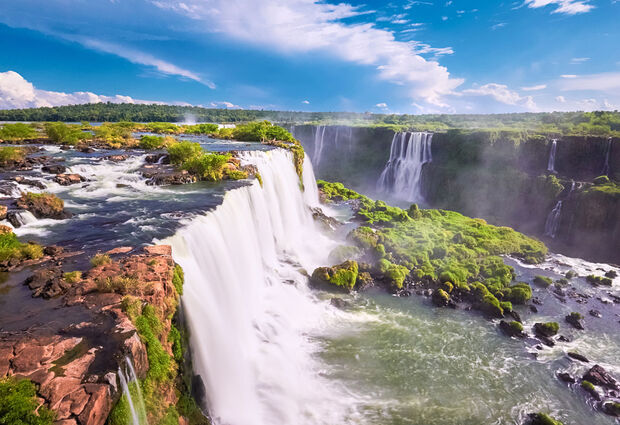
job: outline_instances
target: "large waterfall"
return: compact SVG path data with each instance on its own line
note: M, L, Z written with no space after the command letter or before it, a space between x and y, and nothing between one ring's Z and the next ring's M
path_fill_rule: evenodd
M421 189L421 176L423 165L432 161L431 147L432 133L420 132L403 132L394 134L391 146L390 157L377 183L377 192L386 193L398 199L410 202L418 202L423 201Z
M555 172L555 161L557 149L557 139L553 139L552 142L549 155L547 169L548 172Z
M319 301L308 287L305 272L311 273L314 268L327 262L327 256L336 243L322 235L314 222L308 206L318 205L318 195L310 161L304 163L304 193L300 189L290 153L281 149L267 152L247 152L243 159L257 166L263 181L263 188L258 182L227 193L223 202L217 209L191 221L173 237L165 242L172 244L174 259L184 268L186 281L183 302L190 329L195 372L201 376L206 387L209 410L216 424L226 425L319 424L340 423L350 403L348 397L321 376L321 367L313 355L318 349L310 336L322 329L336 312L327 302Z

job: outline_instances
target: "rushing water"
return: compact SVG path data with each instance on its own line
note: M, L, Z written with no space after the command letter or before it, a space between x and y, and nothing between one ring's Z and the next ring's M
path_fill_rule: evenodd
M611 150L612 140L611 136L607 141L606 151L605 156L604 164L601 173L601 175L608 175L610 171L610 165L609 165Z
M119 368L118 375L122 391L128 403L131 415L131 421L128 425L148 425L147 414L142 394L132 361L129 357L125 357L125 362L126 370Z
M557 139L553 139L552 142L549 154L547 169L547 171L551 172L555 172L555 161L557 149Z
M64 188L46 180L47 189L59 194L76 217L66 220L38 220L17 229L22 235L46 242L64 241L76 248L95 250L151 242L154 238L173 245L173 256L185 269L186 285L182 301L191 331L191 346L195 370L202 378L207 391L207 405L216 425L429 425L520 424L528 412L543 411L554 414L567 425L614 424L614 419L592 410L579 386L565 386L554 375L561 370L580 377L589 366L568 360L566 351L579 351L618 376L620 372L620 336L617 330L618 305L611 302L609 291L618 294L617 285L609 289L590 287L583 277L573 279L570 287L589 296L583 305L551 288L533 288L542 305L536 314L523 307L518 308L529 333L535 321L559 320L571 311L601 310L603 319L588 318L587 332L571 330L562 321L561 330L572 342L538 350L532 340L521 341L504 337L492 322L471 311L434 308L426 297L397 298L378 291L339 296L351 303L343 311L332 306L329 299L335 295L309 289L306 274L326 263L330 251L340 242L321 233L308 208L318 206L318 195L310 161L304 162L303 193L288 152L277 150L242 153L243 161L257 166L263 178L263 187L255 181L163 187L150 187L135 173L145 158L140 154L120 163L100 159L101 154L52 153L66 158L71 170L85 175L90 181ZM518 281L530 281L539 273L557 280L570 268L583 276L619 269L552 254L548 262L534 268L506 258L516 269ZM140 420L140 398L131 385L135 375L129 367L120 371L129 391L136 416ZM229 149L242 149L244 144L230 144Z
M432 161L431 147L432 139L432 133L420 132L404 132L395 134L391 145L390 156L377 184L377 192L386 193L397 199L410 202L423 202L421 187L422 166Z

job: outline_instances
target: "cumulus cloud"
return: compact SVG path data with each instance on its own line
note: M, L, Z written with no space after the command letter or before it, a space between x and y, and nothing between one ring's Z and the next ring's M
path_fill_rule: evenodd
M588 12L596 6L591 5L589 0L525 0L524 4L531 8L539 8L548 6L550 5L555 7L552 13L560 13L569 15L573 15Z
M379 103L375 105L376 107L384 109L387 109L388 107L387 103Z
M308 100L303 100L302 103L308 105L306 104L310 104L310 101Z
M318 0L266 0L259 2L252 0L214 0L207 2L200 0L152 0L156 6L187 16L204 24L205 31L212 31L225 34L230 37L286 53L311 52L321 51L348 62L375 67L380 78L403 86L407 94L413 99L445 108L444 97L452 93L464 80L451 77L446 67L440 66L438 62L421 56L426 53L434 55L452 53L450 48L438 49L419 43L396 40L392 31L377 28L373 23L347 23L342 20L364 14L358 8L345 3L333 4L324 3Z
M93 103L108 102L115 103L164 104L160 102L134 99L129 96L118 95L110 96L100 95L90 92L78 92L68 93L42 90L35 88L33 84L25 79L15 71L0 72L0 109L61 106L63 105Z
M563 96L558 96L554 98L556 99L555 100L560 103L566 103L566 98Z
M213 101L208 104L208 107L215 108L238 109L242 107L240 106L235 104L227 101Z
M498 102L510 105L515 105L524 107L529 110L533 110L537 109L536 105L533 100L532 96L521 96L515 91L509 89L506 85L494 83L489 83L479 87L462 91L463 95L482 96L489 96Z

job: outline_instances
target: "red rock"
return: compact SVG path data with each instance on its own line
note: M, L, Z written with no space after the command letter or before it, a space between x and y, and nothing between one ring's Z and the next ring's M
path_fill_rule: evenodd
M112 255L117 254L124 254L129 252L133 250L133 249L134 248L126 246L128 247L118 247L108 251L104 254Z
M78 417L80 423L91 425L103 425L105 422L110 412L112 406L112 402L108 386L103 384L85 384L84 388L89 395L90 393L90 398L82 412Z
M172 254L172 249L170 245L156 245L154 246L150 246L144 247L144 251L149 254L156 255L162 255L171 256Z

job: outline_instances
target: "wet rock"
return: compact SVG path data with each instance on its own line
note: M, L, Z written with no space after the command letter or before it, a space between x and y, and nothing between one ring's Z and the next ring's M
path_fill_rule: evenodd
M107 160L114 162L120 162L125 160L129 158L129 155L123 154L119 155L113 155L105 156L104 159Z
M66 186L79 183L86 181L86 179L82 176L78 174L59 174L55 176L53 180L61 185Z
M570 342L571 340L569 338L564 335L559 335L557 339L559 340L557 341L564 342Z
M620 417L620 403L616 401L608 401L604 403L603 402L602 408L603 406L603 411L607 414L611 416Z
M538 297L533 297L531 301L532 301L533 304L538 305L542 305L542 303Z
M146 181L147 185L161 186L166 185L177 185L195 183L196 181L196 177L191 175L185 170L179 171L175 171L171 169L156 169L149 171L143 170L142 175L149 180Z
M321 208L317 207L318 208L311 208L312 215L315 221L321 222L322 227L327 230L334 230L343 224L334 218L326 215Z
M40 269L35 271L31 276L26 279L25 283L33 292L33 297L53 298L54 297L63 294L71 285L62 279L62 270L57 267L52 267L54 268Z
M610 270L605 273L605 277L612 279L615 279L618 275L616 271L614 270Z
M155 154L147 155L145 158L145 162L152 164L170 164L170 158L168 154L164 153L158 153L160 154Z
M601 312L597 310L593 309L589 311L589 314L594 317L601 318L602 316Z
M16 228L17 228L21 226L21 222L19 220L17 213L17 211L9 211L7 214L6 218L11 225Z
M583 379L595 385L614 390L620 390L618 383L604 368L599 365L594 365L583 377Z
M548 415L543 413L530 413L526 422L525 421L525 425L562 425L562 423L554 419Z
M583 330L584 330L583 317L580 313L576 312L573 312L566 316L565 315L565 319L567 323L568 323L576 329Z
M575 352L569 352L571 351L567 352L568 357L585 363L589 363L589 359L583 355L580 354Z
M450 297L448 293L441 289L436 289L433 293L431 299L434 305L439 307L443 307L448 306L450 299Z
M64 252L64 248L60 246L54 245L49 246L45 247L43 251L45 255L48 255L53 257L61 254Z
M350 303L338 297L334 297L330 299L330 304L335 307L340 309L344 309L350 306Z
M532 305L529 306L531 312L536 313L538 312L538 308L536 306Z
M576 380L570 373L566 372L561 372L557 374L558 379L563 382L571 384L576 383Z
M85 153L93 153L97 151L93 148L89 146L85 146L81 145L83 146L78 146L77 150L80 152Z
M520 323L523 323L521 318L518 312L514 310L512 310L507 314L510 316L516 321Z
M43 190L46 188L45 184L37 180L29 179L26 178L22 176L17 176L13 179L18 183L25 185L35 187L40 189Z
M523 327L520 323L516 321L508 322L501 320L499 324L499 327L502 332L508 336L522 338L526 336L525 332L523 331Z
M549 338L557 334L559 329L559 325L555 322L548 322L542 323L538 322L540 323L535 323L533 329L536 335L540 337L545 337Z
M595 399L600 401L601 400L601 396L594 385L589 381L587 380L582 380L581 385L581 387Z
M16 202L17 207L28 210L37 218L46 218L61 219L70 218L72 214L64 210L64 202L55 195L47 193L37 194L28 193L22 195Z
M54 174L62 174L66 172L66 167L62 165L58 164L54 164L56 165L47 165L42 167L42 171L47 173Z

